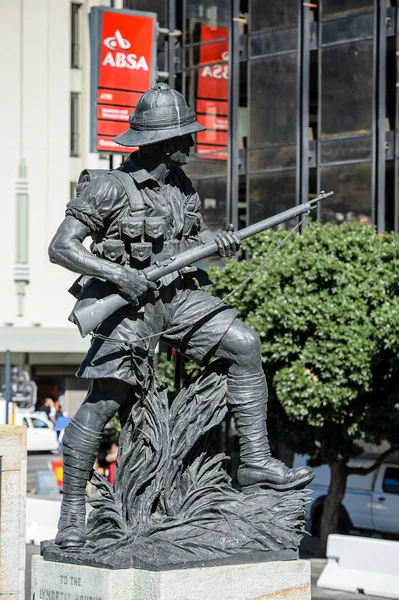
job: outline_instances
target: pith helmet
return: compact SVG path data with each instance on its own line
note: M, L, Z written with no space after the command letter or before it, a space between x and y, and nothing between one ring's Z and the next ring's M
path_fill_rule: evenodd
M121 134L113 138L115 142L123 146L142 146L152 144L172 138L198 132L206 129L197 122L195 112L187 104L182 94L172 89L165 83L158 83L139 98L135 110L129 117L130 128Z

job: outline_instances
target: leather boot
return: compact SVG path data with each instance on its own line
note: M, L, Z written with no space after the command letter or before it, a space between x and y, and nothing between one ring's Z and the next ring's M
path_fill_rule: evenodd
M266 423L268 393L265 374L261 372L254 375L237 376L229 374L227 398L235 418L240 447L240 464L237 476L238 483L244 488L255 486L283 491L303 488L313 480L315 474L308 466L290 470L285 464L271 456Z
M66 428L62 443L63 451L63 497L61 507L61 513L58 525L58 532L54 542L62 548L66 548L83 546L86 541L86 516L85 493L86 485L98 453L101 434L91 430L73 419Z

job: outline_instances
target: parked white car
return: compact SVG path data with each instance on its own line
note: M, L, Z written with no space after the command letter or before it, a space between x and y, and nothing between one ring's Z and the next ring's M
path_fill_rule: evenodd
M59 446L59 442L57 438L57 433L54 429L53 423L47 419L43 413L39 413L31 412L31 409L24 408L20 408L10 403L9 406L9 417L8 422L27 427L27 448L28 452L33 451L52 451L57 450ZM0 423L5 424L6 404L4 398L0 398Z
M27 448L28 452L33 451L53 451L58 449L59 442L58 442L56 433L51 422L40 415L33 413L28 414L17 414L15 418L15 425L22 425L27 427Z
M346 492L341 509L339 527L339 533L345 534L351 533L359 533L389 535L399 536L399 456L393 454L377 469L365 476L357 475L352 475L348 477ZM330 468L325 465L315 469L315 478L309 486L312 491L313 502L307 505L307 528L314 536L319 536L320 526L324 503L330 480ZM370 467L375 461L378 456L365 455L361 458L350 462L350 466L363 467ZM294 467L305 465L308 457L304 455L295 455Z

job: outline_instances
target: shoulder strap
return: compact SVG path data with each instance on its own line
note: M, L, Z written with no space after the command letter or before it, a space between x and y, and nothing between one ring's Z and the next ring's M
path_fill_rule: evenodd
M109 171L110 175L115 177L119 181L123 187L128 198L130 207L133 212L143 209L143 204L140 196L137 192L136 188L131 177L128 172L126 172L116 169L117 170Z

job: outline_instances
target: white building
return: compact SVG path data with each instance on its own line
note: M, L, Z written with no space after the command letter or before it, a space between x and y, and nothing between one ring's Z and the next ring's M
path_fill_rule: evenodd
M1 167L1 196L0 200L2 231L0 238L1 273L0 330L0 365L4 364L4 351L12 351L12 364L29 370L39 386L39 397L65 395L62 405L73 414L87 390L87 381L76 379L74 374L89 344L89 340L81 338L77 330L67 319L73 305L73 297L66 291L77 276L49 262L47 252L49 243L63 217L66 205L83 168L109 168L109 158L89 153L89 113L90 59L88 14L92 5L110 6L110 1L32 0L15 0L0 3L0 80L3 84L0 99L1 129L0 161ZM122 1L115 0L114 8L122 8ZM114 158L114 167L120 159Z

